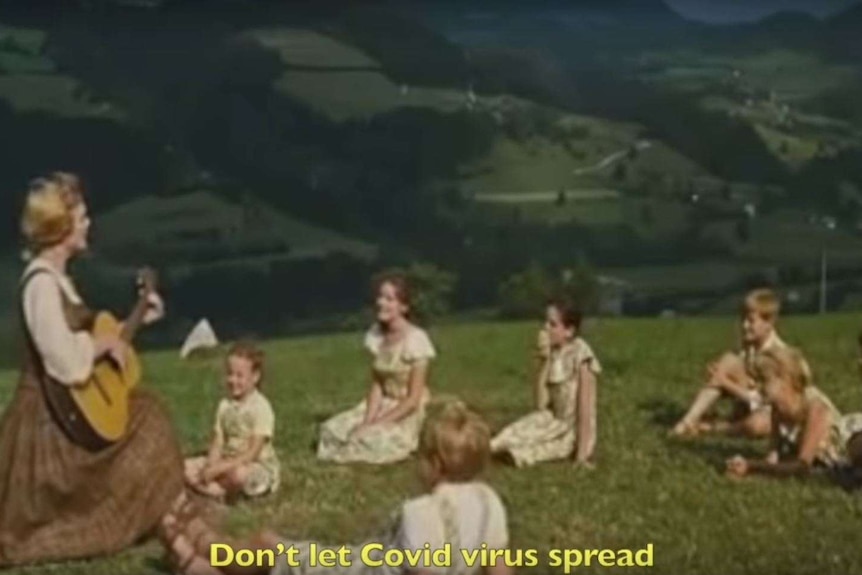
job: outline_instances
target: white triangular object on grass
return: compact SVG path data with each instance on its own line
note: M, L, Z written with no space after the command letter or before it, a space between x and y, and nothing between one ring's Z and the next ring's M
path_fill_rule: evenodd
M196 324L187 337L181 349L180 354L181 358L185 359L192 353L197 350L214 348L218 346L219 342L211 325L207 319L202 319Z

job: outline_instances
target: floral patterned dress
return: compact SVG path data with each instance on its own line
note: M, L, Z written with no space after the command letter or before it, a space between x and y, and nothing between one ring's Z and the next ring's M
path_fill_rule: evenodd
M508 452L518 467L527 466L546 461L566 458L573 454L576 443L580 367L585 364L592 373L597 375L601 373L601 365L587 342L578 338L558 349L548 351L546 368L542 376L547 392L548 403L546 408L532 412L506 427L492 440L491 447L495 453ZM593 405L591 423L593 443L596 436L596 409Z
M266 440L256 460L248 464L247 475L242 487L242 493L248 497L256 497L276 492L280 485L280 464L273 445L275 426L275 416L269 401L259 390L254 390L246 397L240 400L225 398L219 403L213 434L221 438L223 446L221 456L225 458L233 458L244 452L252 439L256 436L264 437ZM186 460L186 468L197 472L205 468L208 460L207 455Z
M419 432L425 416L425 408L429 395L426 391L419 408L409 415L396 423L371 426L360 435L352 435L352 431L364 421L367 405L366 399L352 408L331 418L322 424L317 453L319 460L341 463L362 462L376 464L388 464L407 459L418 446ZM382 331L376 326L368 331L365 337L365 347L373 355L373 371L382 388L383 394L381 412L389 411L407 396L409 379L414 365L433 359L437 355L434 347L425 331L412 325L401 340L390 344L386 342Z
M831 469L842 467L848 465L847 444L850 438L856 433L862 431L862 413L857 413L842 415L829 398L818 388L814 386L805 387L804 398L806 407L810 406L812 402L819 401L826 405L831 415L830 429L827 437L822 441L815 459L816 464ZM792 457L798 453L803 431L803 424L789 425L781 423L778 430L779 436L778 450L781 457Z

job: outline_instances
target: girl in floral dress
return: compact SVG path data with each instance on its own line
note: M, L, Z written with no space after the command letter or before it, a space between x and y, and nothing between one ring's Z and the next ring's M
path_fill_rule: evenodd
M587 342L578 336L582 316L565 302L559 301L547 305L545 326L539 333L539 349L542 365L536 385L536 410L503 429L491 442L493 453L509 456L518 468L545 461L563 459L573 456L578 464L590 466L596 442L596 376L601 373L601 365Z
M389 464L406 459L417 447L419 434L428 400L427 377L430 361L437 355L434 347L425 331L411 322L411 294L405 278L391 274L377 281L376 323L366 334L364 343L372 358L372 381L365 400L352 408L333 417L322 424L317 453L320 460L341 463L354 463Z
M809 370L801 352L792 348L766 350L758 357L755 366L755 377L763 384L766 397L772 407L773 419L773 448L763 460L749 459L737 456L727 461L727 472L732 478L755 474L783 477L804 475L817 468L835 471L862 463L862 457L859 433L862 429L862 414L858 413L843 416L826 395L811 383Z

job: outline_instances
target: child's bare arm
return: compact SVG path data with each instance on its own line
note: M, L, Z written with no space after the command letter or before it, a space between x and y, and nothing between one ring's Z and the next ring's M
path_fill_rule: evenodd
M723 354L713 361L707 366L707 371L708 385L715 387L720 387L729 382L745 385L749 378L743 361L737 354L728 351Z
M592 423L595 417L596 379L587 362L580 364L579 371L579 379L577 404L578 408L577 418L577 439L576 462L585 462L592 456L591 449L594 443L594 431Z
M207 457L207 467L215 463L220 459L223 447L224 440L220 428L216 428L211 439Z
M254 435L249 440L246 449L241 453L233 458L232 459L236 464L238 466L250 464L258 460L265 445L270 441L269 437L261 435Z
M382 406L383 392L382 387L382 383L376 373L372 373L372 383L366 398L366 411L363 424L371 424L379 417Z
M221 458L207 470L207 476L210 481L214 480L242 466L252 463L258 459L263 448L269 440L269 438L258 435L251 437L245 450L237 455L229 458Z
M743 383L732 380L725 380L718 385L718 387L728 394L743 401L748 402L752 400L752 389Z
M829 411L823 403L817 402L812 407L808 414L799 451L795 458L786 461L746 460L747 475L753 473L781 477L787 477L805 475L810 471L815 461L821 445L828 435L831 422L831 416Z
M427 386L427 378L429 363L426 359L414 363L411 368L408 385L408 391L407 396L399 401L400 402L387 412L381 415L376 423L395 423L410 415L419 408Z
M547 385L547 375L549 368L549 360L544 357L534 383L534 399L537 410L543 410L549 407L549 397Z
M218 476L213 473L220 462L224 445L224 436L220 419L220 414L216 415L216 423L213 429L205 465L200 469L200 480L206 483L213 481Z

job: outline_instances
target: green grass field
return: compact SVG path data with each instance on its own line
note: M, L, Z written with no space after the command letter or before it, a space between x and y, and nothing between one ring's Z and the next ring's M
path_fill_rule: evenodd
M578 471L562 462L521 470L494 465L487 477L507 503L513 547L538 549L542 558L550 548L640 548L651 542L655 547L655 573L845 574L862 572L858 535L862 499L816 478L784 482L756 479L735 483L721 475L723 459L738 452L754 454L766 448L763 444L713 439L682 442L665 439L665 431L690 398L706 360L732 343L735 332L732 318L687 320L597 320L586 327L587 335L605 365L600 384L598 470ZM413 461L385 468L323 465L314 460L313 448L318 422L359 400L365 390L367 367L357 334L269 342L266 390L278 415L277 447L285 469L283 489L277 496L232 508L226 526L236 535L267 525L292 538L317 538L333 542L358 541L383 522L398 501L416 491ZM440 353L430 380L435 393L458 395L485 415L495 429L525 413L529 406L530 349L536 325L482 323L431 328ZM214 407L221 394L218 359L181 363L174 352L147 355L148 385L167 398L188 453L204 447ZM788 340L803 345L816 372L817 382L844 411L862 408L862 389L855 371L855 335L859 328L856 316L788 318L781 329ZM8 571L11 575L55 573L116 575L161 572L158 546L150 544L108 559ZM15 374L0 374L0 403L8 398ZM605 568L581 568L573 572L616 572ZM553 572L544 561L534 572Z
M607 157L625 150L635 142L637 134L636 126L583 116L561 115L560 124L576 124L589 134L581 139L571 139L569 143L573 152L566 150L563 145L543 138L533 138L526 142L519 142L503 137L498 138L487 155L463 168L461 182L464 188L476 193L501 194L518 194L534 192L556 191L560 189L586 189L613 185L609 176L613 167L593 170L595 166Z

